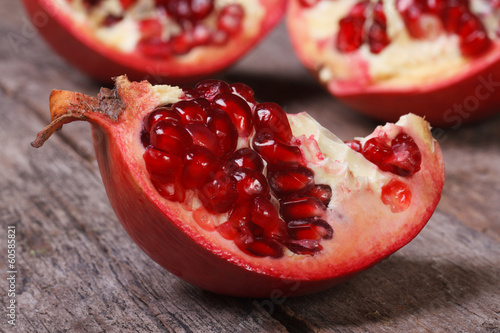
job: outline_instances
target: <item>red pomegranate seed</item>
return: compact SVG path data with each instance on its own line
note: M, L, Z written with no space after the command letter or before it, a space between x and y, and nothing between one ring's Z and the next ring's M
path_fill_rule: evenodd
M121 5L124 10L126 10L137 1L135 0L120 0Z
M332 196L332 190L330 186L329 185L321 184L316 184L310 191L306 193L308 195L316 198L320 201L326 206L328 206L331 200Z
M366 19L366 9L369 5L369 1L363 1L358 3L353 7L348 15L339 21L339 29L336 41L336 48L341 52L347 53L355 51L361 47L365 37L364 26Z
M190 100L188 101L184 100L176 103L172 105L172 109L176 111L180 116L181 122L184 126L189 123L200 123L204 124L207 119L207 114L205 110L199 103L194 100Z
M211 33L209 29L206 25L199 23L194 26L192 30L193 46L208 45L211 41Z
M279 198L294 193L303 193L312 190L314 186L314 174L312 170L303 166L296 166L294 167L274 169L269 170L267 176L269 183L269 185L272 190Z
M199 197L206 209L216 213L224 213L229 211L233 206L238 196L238 193L235 188L235 182L224 170L219 169L207 183L205 183L199 192Z
M213 173L218 169L218 160L212 152L204 147L198 146L195 145L187 150L182 175L183 184L186 189L198 189L202 187Z
M244 245L242 245L242 249L250 254L258 257L262 257L281 258L284 254L282 245L274 240L270 239L262 238L258 237L253 240L253 242L250 242Z
M151 145L158 149L168 153L183 157L187 148L193 144L193 140L188 132L181 126L167 120L159 121L152 127L150 134L150 139Z
M274 230L279 222L279 214L275 206L267 198L261 197L256 197L253 202L251 208L251 221L264 229L269 231Z
M256 171L252 169L246 168L240 168L235 170L231 175L235 182L235 187L238 193L238 202L242 202L250 200L258 196L267 197L269 194L269 188L266 179L263 174Z
M150 147L144 152L143 157L145 161L146 167L151 179L158 182L169 182L177 178L181 175L182 169L182 160L180 157L170 154L164 152Z
M237 147L238 139L238 132L236 128L231 119L227 113L221 110L215 109L210 109L207 114L207 126L215 135L218 147L219 157L226 157L233 153Z
M217 95L221 93L230 93L231 89L227 83L223 81L212 79L208 79L200 82L196 84L195 89L200 97L204 97L209 100L211 100Z
M346 141L345 144L347 145L353 150L357 152L361 152L362 151L362 147L360 141L356 140L349 140L351 141Z
M243 137L246 137L250 135L253 129L253 125L252 114L250 107L246 101L242 98L234 94L230 93L222 93L215 96L212 101L214 108L218 108L222 110L228 114L231 118L238 131L239 135Z
M482 53L488 49L491 45L491 41L488 36L487 32L483 24L477 17L470 14L462 16L462 25L458 32L460 39L460 49L463 55L468 56L474 56Z
M391 143L392 156L383 162L389 166L392 173L407 177L412 175L420 170L421 160L421 154L419 148L411 137L404 133L400 133Z
M312 7L314 6L322 0L299 0L300 5L304 7Z
M218 16L217 21L217 26L218 30L224 31L229 35L233 35L237 33L241 30L243 22L244 15L244 11L243 7L239 4L229 4L221 9Z
M400 0L398 0L397 5L409 34L414 38L424 38L425 34L420 23L420 20L425 10L424 5L420 2L413 1L410 5L406 5L408 1L404 2ZM403 9L400 8L400 3L404 3L407 7Z
M171 123L180 124L181 118L177 111L164 107L159 107L147 116L144 126L145 131L150 132L152 128L152 126L158 122L163 120L171 122Z
M307 255L313 255L321 251L323 248L320 244L319 240L302 239L300 240L291 240L287 242L286 241L286 246L293 252L298 254Z
M411 203L412 196L411 191L407 185L399 180L394 179L382 187L381 198L383 203L390 206L392 212L397 213L401 212L407 209Z
M145 19L140 21L139 22L139 27L141 38L141 39L145 40L153 38L161 38L162 32L163 29L161 23L157 20L159 19Z
M251 214L250 207L249 203L242 203L244 204L236 205L231 211L229 215L228 219L232 224L235 227L239 229L242 227L248 227L251 221Z
M379 137L375 137L366 141L363 147L362 153L365 158L379 167L382 171L390 171L390 166L385 165L385 161L391 158L392 151L390 147L385 140Z
M168 41L164 41L158 37L151 38L145 39L139 41L137 45L138 52L146 55L151 57L162 58L170 57L172 54L171 46Z
M239 168L249 168L254 170L262 174L264 168L264 164L261 157L253 150L249 148L240 148L230 156L227 163L229 169L234 168L234 169Z
M300 219L316 217L320 217L323 215L326 208L317 198L304 196L299 196L297 197L285 199L281 201L280 210L281 215L285 221L296 220Z
M462 25L462 19L466 14L467 16L469 11L466 5L458 2L454 4L449 4L449 5L443 16L443 21L444 29L449 33L457 33Z
M278 104L270 102L265 103L261 103L256 106L254 114L254 121L256 130L267 128L271 130L275 135L275 136L281 140L285 143L289 143L293 137L290 125L287 117L284 111Z
M326 239L331 239L333 236L333 229L326 221L322 219L308 218L309 219L294 220L287 222L287 230L289 237L296 240L305 239L315 240Z
M238 236L239 232L239 230L234 226L232 222L228 221L225 222L216 227L216 230L220 233L222 237L229 240L233 240Z
M246 100L246 102L253 106L255 105L255 101L254 92L249 86L242 83L234 83L230 85L231 92L238 95L241 97Z
M255 151L261 155L264 160L273 165L282 166L304 165L305 163L301 152L299 148L295 146L287 145L278 140L275 139L275 135L268 129L262 129L254 136L252 145Z
M215 156L220 156L220 153L218 144L217 139L215 135L208 127L203 124L199 123L190 123L185 125L185 129L191 137L194 145L198 145L206 148L210 150Z
M390 44L389 38L387 34L386 17L383 8L383 3L379 0L374 7L373 16L373 21L371 26L368 32L368 42L370 49L371 53L377 54L381 52L386 46Z
M192 21L192 22L201 20L208 16L213 10L214 6L213 0L156 0L157 5L165 6L167 12L179 22L188 21Z
M200 95L200 93L192 87L183 87L182 89L184 94L183 99L189 100L190 99L202 98Z
M192 34L192 31L188 30L184 30L178 34L171 37L167 42L169 46L170 52L176 55L183 55L189 53L194 46L194 38Z
M171 201L178 202L184 202L186 195L185 190L182 185L180 179L175 179L170 182L164 183L153 181L152 182L154 186L160 195L166 199Z
M102 26L106 27L110 27L123 20L123 16L120 15L118 16L110 14L109 16L108 14L102 22Z

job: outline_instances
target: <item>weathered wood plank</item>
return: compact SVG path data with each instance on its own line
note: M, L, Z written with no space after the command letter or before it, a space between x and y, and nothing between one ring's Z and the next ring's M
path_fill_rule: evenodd
M443 197L437 212L422 233L409 245L387 260L343 285L320 294L291 299L251 300L223 297L198 290L167 273L143 254L124 232L109 206L95 163L87 124L71 124L39 151L28 146L35 134L48 120L47 101L51 88L67 89L96 94L98 85L74 70L53 54L31 29L18 1L2 1L0 5L0 98L2 105L0 112L0 219L2 227L1 242L3 250L7 225L16 225L18 246L16 298L19 312L15 329L8 325L4 316L0 321L0 332L290 332L500 332L500 178L500 115L479 124L436 132L444 152L447 174ZM260 101L278 101L289 113L306 110L344 139L369 134L375 123L349 110L322 90L294 58L283 25L264 43L223 76L228 81L245 81L254 87ZM0 254L1 271L0 290L7 290L5 255ZM8 297L0 297L0 306L5 309Z

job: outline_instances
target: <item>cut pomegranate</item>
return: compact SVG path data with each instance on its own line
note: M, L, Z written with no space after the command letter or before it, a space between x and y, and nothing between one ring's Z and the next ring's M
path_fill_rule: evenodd
M255 103L251 89L243 84L228 85L222 81L210 80L201 82L191 89L129 81L125 76L119 76L113 90L103 88L97 98L66 91L53 91L50 102L53 122L39 134L32 146L39 147L58 128L69 122L82 119L91 122L96 141L96 154L110 201L125 229L150 257L185 280L207 290L237 296L268 297L276 289L288 296L318 291L338 283L367 268L395 251L415 237L431 216L439 200L444 180L444 169L440 148L430 135L429 126L423 119L411 114L403 117L395 124L380 126L369 136L344 143L306 114L286 115L276 103ZM239 118L225 113L242 111L242 102L247 104L250 115L244 127ZM300 282L297 289L289 289L289 282ZM229 144L220 144L223 137Z
M106 0L99 1L79 0L23 0L24 4L30 18L37 18L42 12L49 22L34 25L56 52L81 71L102 82L111 83L113 77L125 73L131 78L138 80L145 79L176 84L195 81L224 70L243 56L270 32L280 21L284 13L286 5L286 0L266 0L250 1L228 0L127 0L120 1Z
M402 114L410 112L425 117L432 125L454 127L492 115L500 110L500 43L498 6L490 0L381 0L371 1L361 0L313 1L306 6L303 0L292 0L288 9L288 28L295 51L303 64L313 72L330 93L354 109L383 121L396 121Z

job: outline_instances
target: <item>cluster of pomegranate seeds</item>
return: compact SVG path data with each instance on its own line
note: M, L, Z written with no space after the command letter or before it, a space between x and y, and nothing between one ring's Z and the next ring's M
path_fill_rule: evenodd
M356 140L347 141L346 144L352 149L362 154L368 160L378 166L381 170L390 172L403 177L409 177L420 170L422 157L419 149L412 137L402 131L394 139L389 140L385 134L371 138L362 145L360 141ZM393 179L387 184L383 186L381 196L383 203L391 207L392 212L396 213L401 212L408 208L411 202L411 191L405 183L397 179Z
M298 254L313 255L322 250L321 241L333 238L333 228L323 219L333 191L328 185L314 183L314 171L307 167L300 149L296 144L285 112L276 103L256 103L251 88L241 83L228 84L217 80L205 80L195 86L184 88L184 99L172 105L157 108L144 119L141 138L145 147L144 160L152 183L161 195L171 201L184 202L192 189L207 211L217 214L227 214L227 220L214 228L225 238L233 241L244 252L255 256L279 258L283 256L285 247ZM205 225L205 220L193 217L201 225Z
M390 42L387 33L387 26L385 14L383 10L383 1L379 0L373 7L369 1L362 1L355 4L347 15L339 21L339 30L336 41L336 48L341 52L347 53L355 51L361 47L364 43L368 43L371 52L376 54L382 51ZM366 24L368 17L368 10L372 10L372 21L368 29L366 29Z
M182 55L187 53L197 46L208 45L223 45L232 37L241 31L245 13L243 7L237 3L230 3L220 8L216 7L213 0L151 0L155 8L155 14L139 21L139 30L141 37L137 47L144 54L154 57L168 57L174 55ZM138 2L138 0L120 0L123 11L122 15L110 14L104 18L100 25L107 27L112 26L123 19L127 10ZM84 7L89 11L100 5L104 0L83 0ZM176 28L167 27L175 23ZM170 19L166 24L165 16ZM169 31L176 31L173 35Z
M492 44L485 27L480 18L472 12L469 0L396 0L396 9L402 17L409 35L413 38L418 39L425 38L428 34L425 27L425 17L433 16L440 25L440 29L448 34L453 34L459 36L460 50L464 56L473 56L485 52ZM368 44L370 51L375 54L380 52L391 42L387 34L387 24L382 0L375 3L364 0L355 4L346 16L339 21L339 29L336 41L336 47L340 52L347 53L357 51L364 43ZM497 4L491 4L492 8L496 8Z

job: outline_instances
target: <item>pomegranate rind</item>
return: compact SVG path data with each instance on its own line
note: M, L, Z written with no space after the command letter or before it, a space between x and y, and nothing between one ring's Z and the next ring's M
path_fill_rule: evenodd
M193 196L182 203L171 202L158 195L150 180L142 157L144 148L139 140L143 118L164 101L174 102L178 89L165 86L152 86L146 82L129 82L126 77L118 77L115 90L103 90L107 98L90 98L91 103L101 103L90 108L83 103L75 105L80 94L65 92L54 93L58 100L51 111L55 122L60 116L75 113L74 120L82 120L81 115L91 122L96 156L109 200L125 230L144 252L164 268L193 285L216 293L247 297L269 297L277 292L290 296L316 292L337 284L370 267L406 244L417 235L430 218L439 200L444 180L444 168L440 147L430 134L428 123L416 115L405 116L397 123L378 127L368 138L380 135L395 136L402 129L414 139L422 154L421 170L410 177L405 178L381 171L305 114L289 115L293 133L300 140L304 156L314 153L316 157L308 159L308 166L322 177L321 181L333 188L333 198L327 210L328 221L334 230L333 239L322 242L324 250L313 256L295 254L287 251L281 259L255 257L244 253L233 242L222 237L209 223L225 222L227 216L208 214ZM403 213L393 214L390 207L383 204L380 195L380 188L395 177L409 185L414 199ZM33 144L39 147L48 136L39 134L40 141ZM117 105L117 112L111 112L111 105ZM109 112L118 117L108 117ZM308 136L300 132L306 129ZM203 223L198 223L196 219L203 219ZM164 96L171 94L172 99Z
M126 73L130 79L172 84L187 84L219 73L237 61L266 36L281 20L284 14L286 6L286 0L260 0L259 3L266 13L258 25L249 32L244 31L235 38L230 39L224 46L211 46L187 55L178 57L173 56L166 59L157 59L144 56L136 51L124 53L102 43L93 35L85 23L77 22L67 12L56 5L57 1L53 0L22 0L27 12L34 25L49 45L70 64L100 82L108 84L113 84L112 78Z
M325 60L321 58L320 45L325 42L311 36L304 18L304 11L309 10L301 6L298 0L294 0L289 3L287 11L287 27L292 45L295 53L302 63L317 79L326 88L329 93L354 110L377 120L393 122L398 120L404 114L411 113L424 117L433 126L457 128L463 124L475 122L491 116L499 112L500 108L500 45L497 39L492 40L493 44L488 50L479 56L465 59L459 67L454 69L452 73L443 73L422 82L416 82L412 84L389 84L382 82L371 82L368 72L369 63L358 54L346 55L350 60L352 67L350 71L358 74L352 79L323 78L320 71L325 67ZM437 68L435 73L440 73Z

